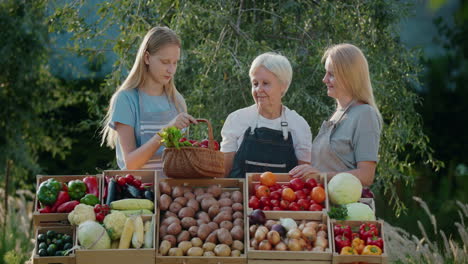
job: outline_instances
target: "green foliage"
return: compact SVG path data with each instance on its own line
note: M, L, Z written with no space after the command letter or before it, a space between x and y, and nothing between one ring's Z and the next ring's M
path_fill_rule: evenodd
M405 49L398 38L394 27L402 17L406 16L409 8L405 3L381 0L375 1L354 0L350 1L214 1L164 1L131 1L105 2L97 5L97 20L87 24L80 15L82 2L75 2L56 9L53 16L54 28L61 27L75 32L76 50L79 54L96 54L102 51L85 45L86 40L102 35L113 28L118 28L119 34L102 42L102 47L111 48L118 56L113 72L107 77L103 93L90 96L90 104L103 98L109 98L126 75L132 64L140 41L149 28L156 25L167 25L180 34L183 42L183 56L178 70L177 87L186 98L190 113L197 117L206 117L212 121L217 139L224 120L230 112L252 104L248 72L250 64L257 55L269 51L279 51L290 59L294 70L293 82L283 102L303 116L309 123L315 135L318 131L320 123L330 115L334 108L334 102L327 97L321 81L324 73L321 56L328 45L344 42L350 42L360 47L368 57L377 103L380 107L385 123L381 141L380 156L375 188L382 190L394 207L396 215L406 208L397 195L395 183L412 184L414 179L408 173L414 165L414 158L418 157L436 169L441 165L433 158L428 138L421 130L421 117L415 112L415 106L421 103L413 89L419 85L416 76L421 69L416 59L418 51ZM107 105L102 105L95 115L101 117Z

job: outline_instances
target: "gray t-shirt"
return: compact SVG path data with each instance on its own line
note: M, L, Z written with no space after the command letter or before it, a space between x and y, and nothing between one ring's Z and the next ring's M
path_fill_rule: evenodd
M379 144L382 126L378 115L375 109L371 106L367 104L352 106L344 115L337 125L336 129L332 133L330 141L330 144L332 148L338 156L349 169L353 169L357 168L357 163L363 161L378 161L378 154Z

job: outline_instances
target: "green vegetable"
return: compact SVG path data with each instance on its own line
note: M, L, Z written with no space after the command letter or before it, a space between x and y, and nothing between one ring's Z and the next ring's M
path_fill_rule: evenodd
M99 198L92 194L86 194L85 196L80 199L80 203L82 203L88 205L93 206L100 203Z
M77 234L80 245L86 249L110 249L111 245L111 240L109 236L104 227L94 221L89 220L80 224L77 230Z
M56 234L57 233L53 230L48 230L47 233L47 237L51 239L54 239Z
M38 251L38 255L41 256L47 256L48 254L47 255L47 250L45 249L39 249Z
M38 242L46 242L47 236L46 238L46 234L39 234L37 237Z
M54 256L57 249L57 246L54 244L50 244L48 248L47 249L47 254L50 256Z
M362 203L352 203L346 205L348 213L346 220L359 221L372 221L376 220L374 211L367 205Z
M87 189L86 185L83 181L79 180L73 180L68 183L68 192L71 199L71 200L75 200L79 201L82 197L86 195L86 191Z
M48 205L53 205L57 199L58 194L61 188L61 183L51 178L41 183L37 192L37 197L41 204Z
M73 241L72 242L72 237L70 235L66 234L62 236L62 238L65 243L72 243Z
M330 211L328 214L331 219L341 220L345 220L345 219L347 216L347 210L346 206L342 205L341 205L337 207L331 207Z
M330 200L333 204L340 205L352 203L357 202L361 196L362 190L362 185L359 179L353 175L349 173L339 173L332 178L328 184L328 192Z
M41 242L38 247L38 249L47 249L48 246L47 246L46 242Z
M165 146L169 148L176 147L174 148L179 149L181 145L182 146L186 146L186 144L182 144L178 141L183 137L183 134L180 129L179 129L174 126L173 127L169 127L165 128L160 132L158 132L158 135L162 138L161 142L164 143Z

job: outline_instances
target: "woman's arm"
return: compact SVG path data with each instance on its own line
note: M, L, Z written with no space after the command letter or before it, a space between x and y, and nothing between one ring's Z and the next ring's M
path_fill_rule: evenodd
M224 177L228 177L232 168L235 154L237 153L235 152L228 152L224 153L224 162L225 172Z

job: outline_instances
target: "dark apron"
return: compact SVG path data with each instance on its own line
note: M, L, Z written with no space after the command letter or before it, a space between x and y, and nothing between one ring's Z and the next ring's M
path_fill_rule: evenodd
M299 164L296 156L291 134L287 129L287 123L284 117L284 109L283 109L281 125L282 131L263 127L261 128L249 128L245 131L242 143L235 155L232 169L228 178L245 178L246 172L262 172L269 171L279 173L286 173Z

